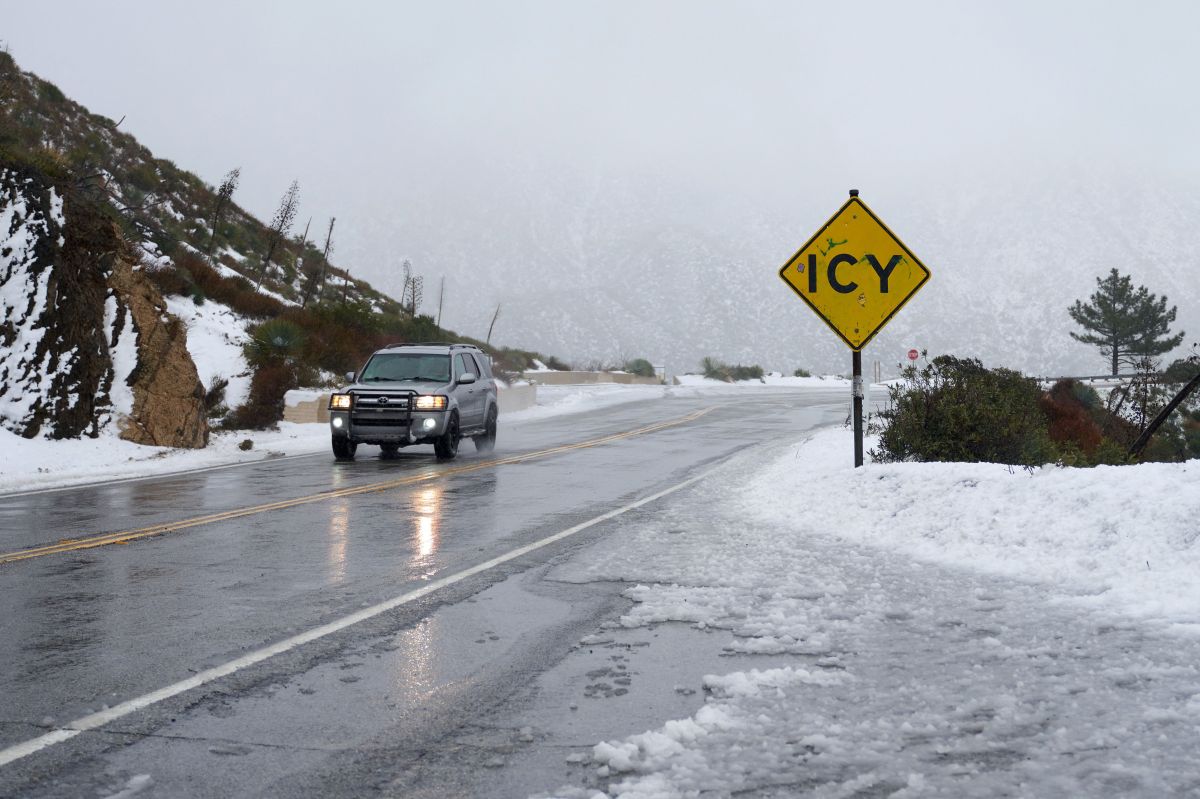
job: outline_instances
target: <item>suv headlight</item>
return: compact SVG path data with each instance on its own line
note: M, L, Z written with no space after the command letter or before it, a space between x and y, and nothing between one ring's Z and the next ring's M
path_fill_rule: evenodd
M422 395L416 397L414 406L416 410L445 410L449 401L446 396L438 395Z
M348 394L332 394L330 400L329 409L345 410L351 409L352 404L352 395Z

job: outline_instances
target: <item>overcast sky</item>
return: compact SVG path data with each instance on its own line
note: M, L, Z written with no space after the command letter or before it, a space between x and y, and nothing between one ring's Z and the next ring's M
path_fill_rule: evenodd
M988 169L1035 173L1062 163L1098 161L1162 177L1200 176L1199 3L1191 2L612 2L269 2L3 1L0 36L20 65L50 80L92 110L116 119L154 151L215 184L232 166L242 166L241 203L266 220L293 177L301 181L301 218L339 216L339 253L371 277L388 240L394 248L421 219L422 253L437 251L436 220L458 215L482 225L541 180L576 175L591 183L656 184L685 206L760 203L775 210L814 196L830 212L854 185L869 198L892 197Z
M618 176L650 170L699 186L740 186L772 192L787 181L861 180L915 169L955 169L961 158L1016 149L1051 161L1082 152L1195 172L1200 114L1194 80L1200 73L1200 4L1139 2L856 2L477 2L112 2L5 2L0 35L20 64L59 84L68 95L116 119L153 149L215 182L234 164L244 167L244 203L266 217L292 177L300 178L308 211L325 216L355 198L384 198L414 179L451 191L490 191L471 180L499 165L579 169Z

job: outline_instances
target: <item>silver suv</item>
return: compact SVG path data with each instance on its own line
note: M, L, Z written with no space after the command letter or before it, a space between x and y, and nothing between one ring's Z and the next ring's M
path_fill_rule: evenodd
M400 447L416 444L433 444L438 458L445 460L455 458L462 437L471 437L478 452L490 452L495 446L498 415L497 388L488 356L473 345L440 343L394 344L374 353L359 373L347 373L348 387L331 395L329 406L333 453L338 460L353 460L358 443L379 444L384 458L395 457Z

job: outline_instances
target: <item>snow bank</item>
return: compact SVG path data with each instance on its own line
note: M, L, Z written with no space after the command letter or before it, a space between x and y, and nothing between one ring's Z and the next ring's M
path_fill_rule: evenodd
M828 430L819 434L793 454L774 462L737 500L747 516L801 533L824 532L873 546L896 550L927 561L1051 584L1072 600L1181 624L1200 624L1200 461L1086 469L1047 467L1030 470L991 464L924 463L876 464L855 471L849 462L852 440L847 430Z
M87 438L52 441L44 439L27 439L0 428L0 451L5 455L0 461L0 490L5 493L102 481L164 475L170 473L284 456L328 452L330 435L324 425L294 424L283 422L276 431L239 431L214 433L207 448L200 450L143 446L119 439L114 433L105 432L95 439ZM244 451L237 446L247 438L254 442L252 450Z
M709 795L816 796L1027 796L1176 795L1197 783L1194 755L1200 710L1197 639L1147 635L1150 627L1190 633L1200 618L1200 493L1195 490L1198 462L1089 469L1017 469L987 464L873 464L853 470L849 431L826 430L755 469L758 453L746 453L682 501L622 525L600 544L556 570L555 579L642 581L625 593L635 603L617 623L630 630L672 621L729 632L724 652L770 655L778 667L704 676L705 701L691 717L665 721L657 728L594 745L589 782L607 789L562 786L553 797L651 799Z

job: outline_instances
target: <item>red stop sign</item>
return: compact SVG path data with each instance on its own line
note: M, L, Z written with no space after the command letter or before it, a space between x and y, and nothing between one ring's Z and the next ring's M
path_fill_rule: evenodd
M910 349L907 354L907 356L910 361L914 361L918 359L919 353L917 349Z

